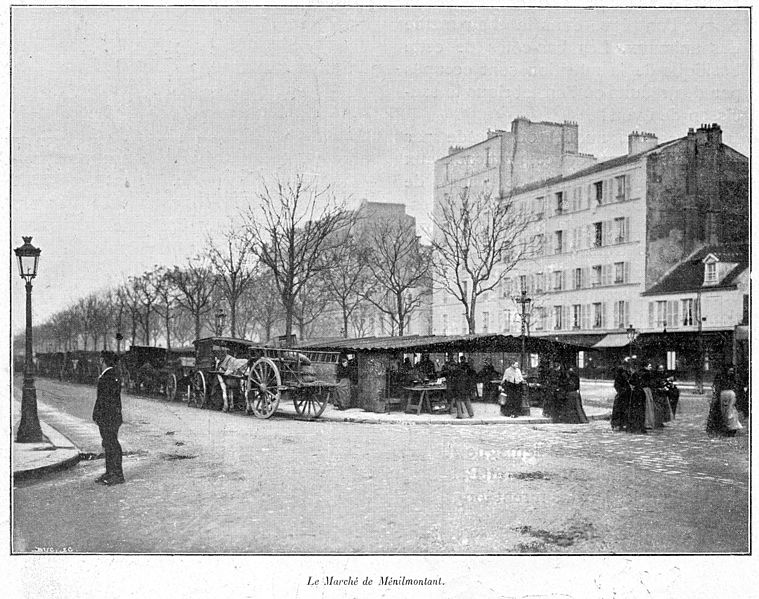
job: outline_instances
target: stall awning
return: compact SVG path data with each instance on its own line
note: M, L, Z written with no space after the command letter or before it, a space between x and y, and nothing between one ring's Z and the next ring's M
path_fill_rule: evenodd
M608 334L593 346L595 348L621 348L629 345L629 341L627 333L616 333L612 334Z

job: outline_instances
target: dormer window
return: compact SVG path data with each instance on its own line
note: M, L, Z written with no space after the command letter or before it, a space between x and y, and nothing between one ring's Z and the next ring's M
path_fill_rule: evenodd
M704 280L705 284L712 284L717 282L717 267L716 262L708 262L705 267L705 278Z
M710 285L715 285L719 282L718 273L718 259L714 254L710 254L703 259L704 266L704 276L703 285L707 286Z

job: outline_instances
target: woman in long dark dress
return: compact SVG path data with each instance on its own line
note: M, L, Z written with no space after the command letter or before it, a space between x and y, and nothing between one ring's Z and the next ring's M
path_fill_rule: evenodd
M588 419L583 407L580 391L580 379L574 368L570 366L566 371L565 380L566 397L564 407L565 422L577 424L578 423L587 423Z
M543 415L555 422L563 406L565 395L563 388L564 383L562 369L560 363L555 363L553 367L548 373L546 379L546 386L544 398Z
M642 372L639 371L632 374L630 381L631 388L629 405L627 417L627 431L631 433L640 434L646 434L645 420L646 404L646 396L644 390L642 378Z
M667 381L666 372L663 365L659 365L655 373L652 374L652 392L654 407L654 427L659 428L663 427L664 423L670 422L674 418L672 409L670 404L667 386Z
M629 358L626 357L623 362L616 370L614 380L614 388L616 393L613 405L611 420L611 426L613 430L626 430L628 427L628 420L632 388L630 384L631 373L630 371Z
M518 362L514 361L510 367L505 370L501 383L501 388L505 397L500 408L502 415L514 418L518 417L521 413L522 397L524 381Z

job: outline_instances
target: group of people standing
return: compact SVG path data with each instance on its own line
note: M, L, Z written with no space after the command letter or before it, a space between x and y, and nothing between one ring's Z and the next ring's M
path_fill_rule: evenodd
M667 375L662 364L654 370L651 361L644 361L641 368L634 370L629 358L625 358L615 372L614 385L616 394L611 415L612 430L625 431L638 434L645 434L650 430L663 427L665 423L675 420L680 392L674 382L674 377Z

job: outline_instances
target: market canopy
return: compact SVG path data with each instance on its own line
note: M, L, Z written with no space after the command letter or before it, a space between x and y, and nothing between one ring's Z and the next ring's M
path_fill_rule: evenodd
M370 337L351 339L337 339L306 341L297 345L301 348L307 348L316 350L356 352L384 352L429 353L461 352L474 353L521 353L523 337L509 335L484 333L465 335L436 335L422 336L418 335L386 337ZM558 341L545 337L524 337L525 351L529 353L573 353L579 351L588 351L593 348Z
M608 334L593 346L595 348L623 348L630 344L630 340L627 333L611 333L613 334Z

